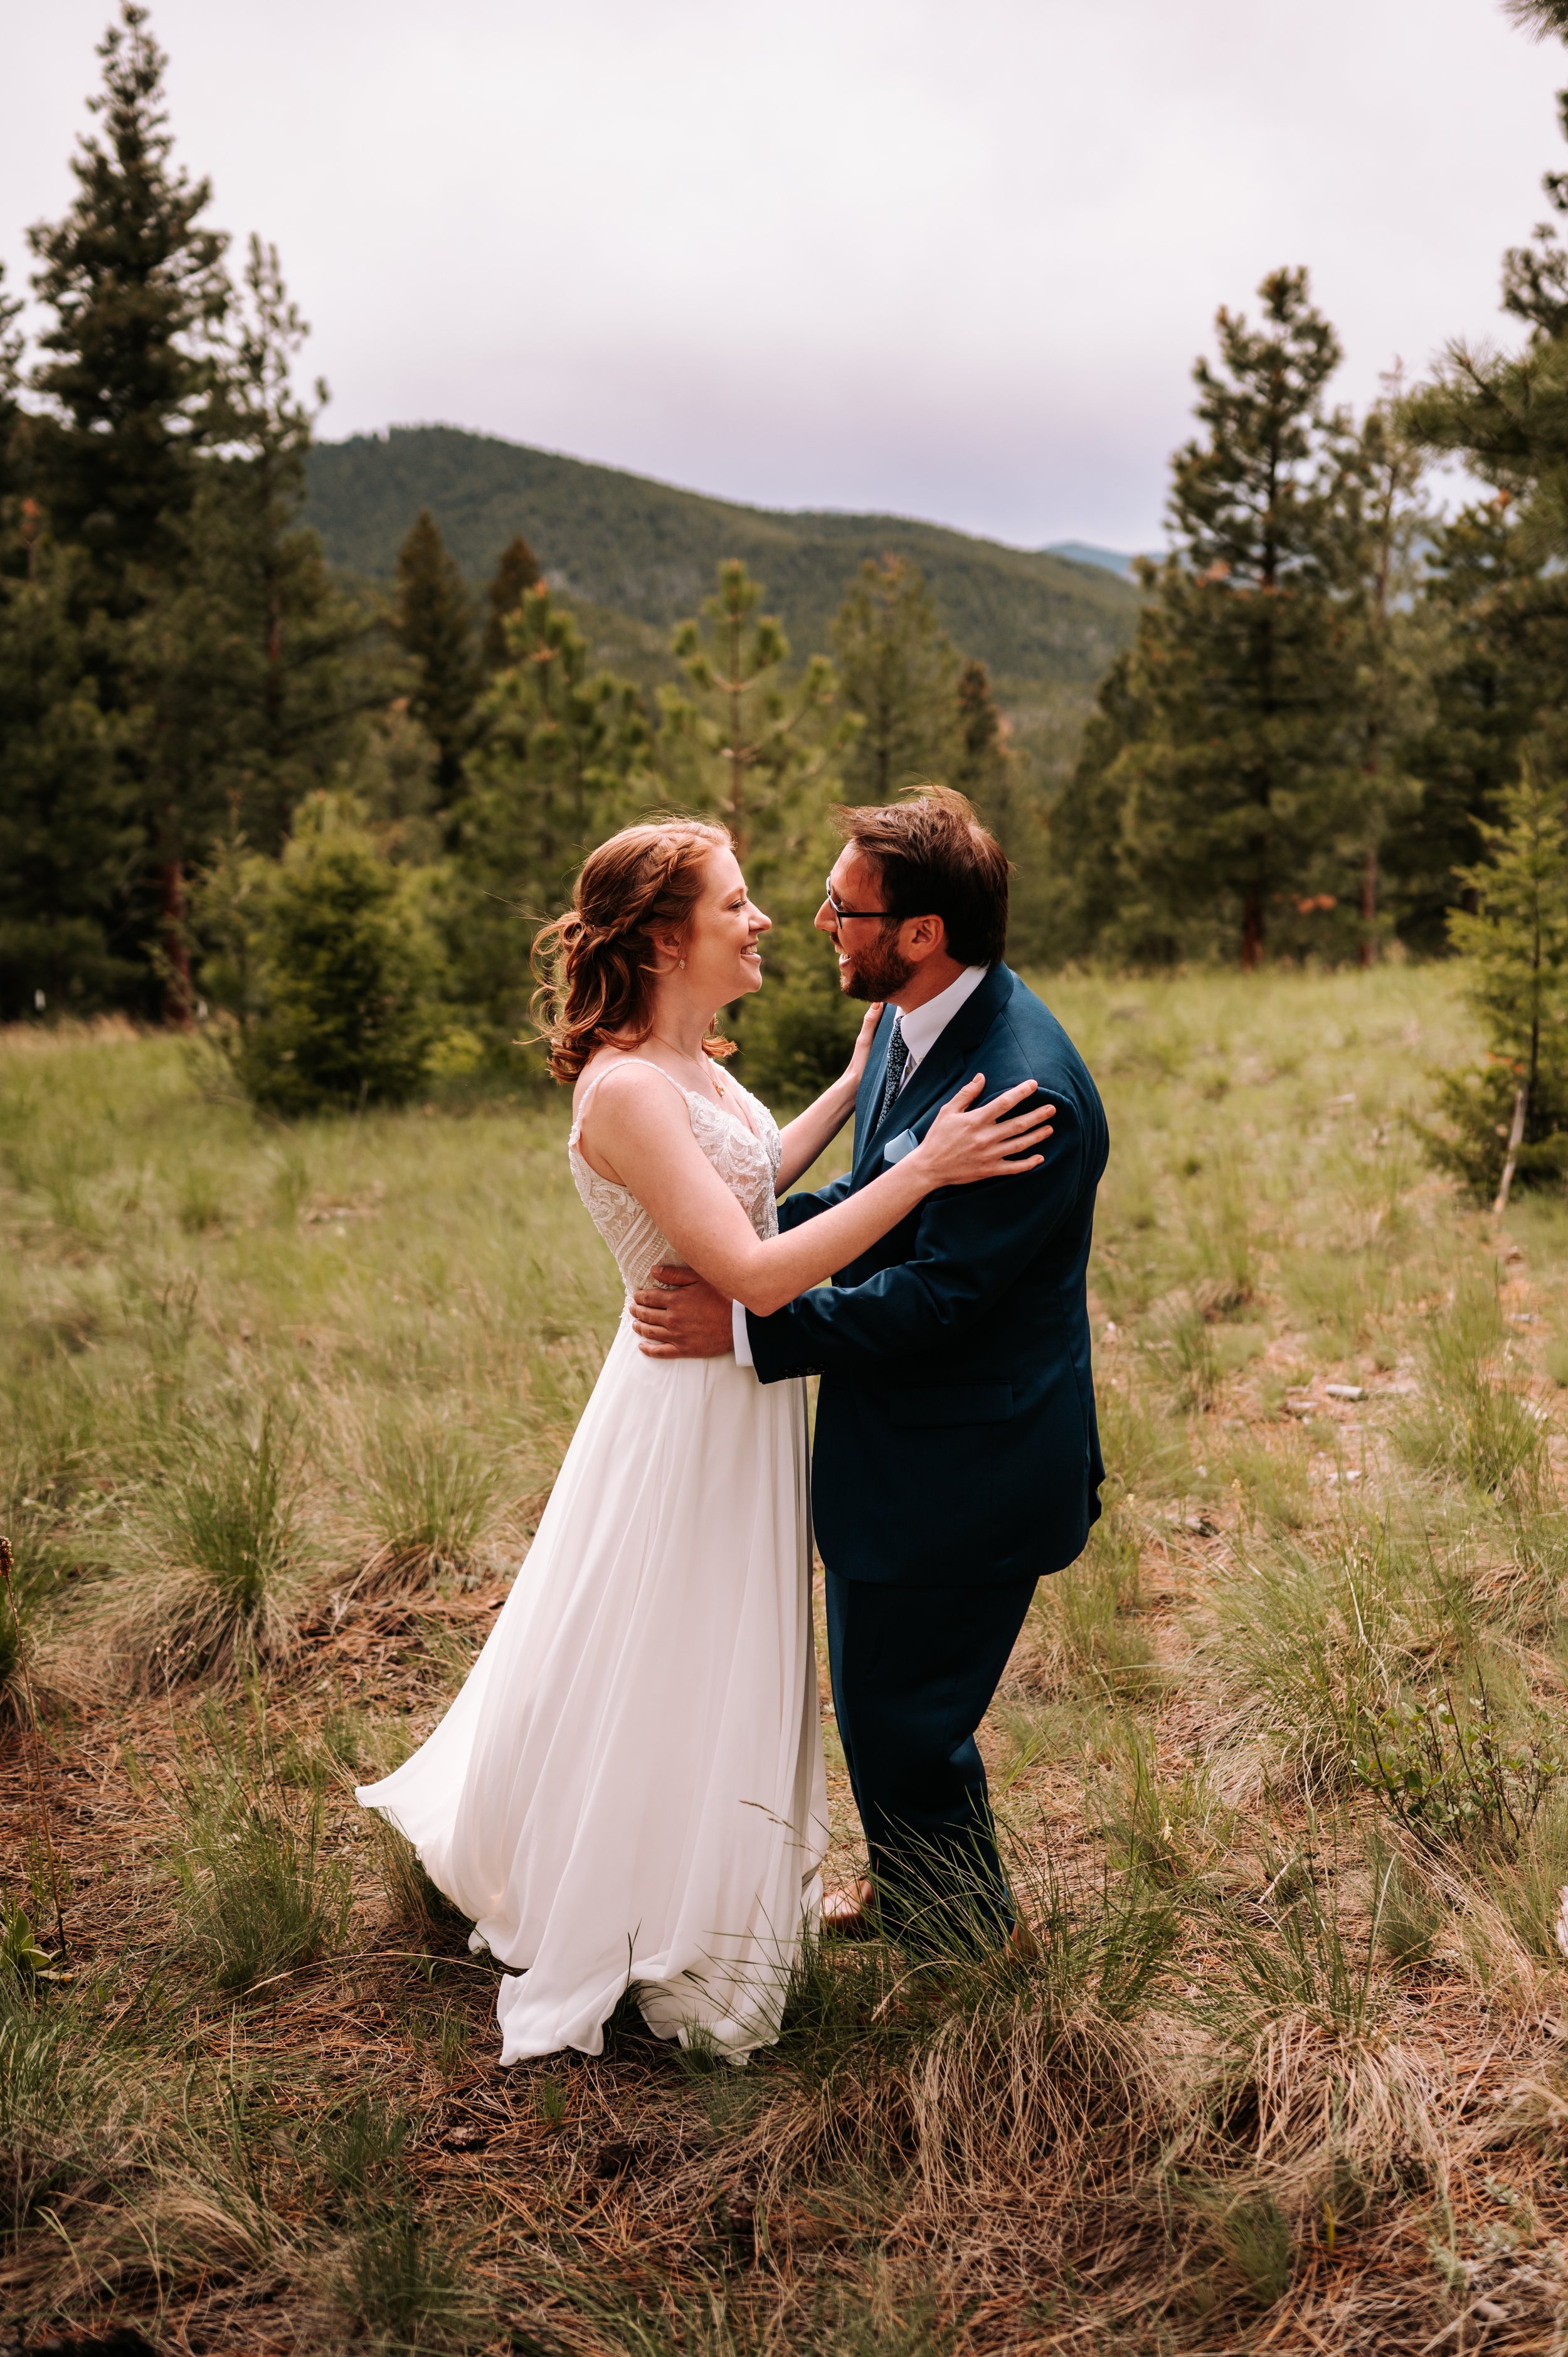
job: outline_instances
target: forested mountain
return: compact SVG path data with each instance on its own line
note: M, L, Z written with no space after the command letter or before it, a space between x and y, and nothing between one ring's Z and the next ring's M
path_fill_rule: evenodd
M554 589L572 604L607 608L663 630L698 608L722 559L738 556L762 583L799 655L826 648L847 584L863 560L892 554L918 565L931 587L942 623L959 646L987 662L999 687L1013 694L1047 683L1094 683L1132 637L1137 593L1103 565L1016 550L936 525L886 516L772 511L701 496L631 474L446 426L432 425L316 446L310 457L307 516L333 565L373 581L391 581L400 544L420 510L428 508L467 576L480 583L514 533L526 535Z
M1136 556L1076 541L1067 541L1048 544L1042 554L1105 569L1130 582L1135 577Z

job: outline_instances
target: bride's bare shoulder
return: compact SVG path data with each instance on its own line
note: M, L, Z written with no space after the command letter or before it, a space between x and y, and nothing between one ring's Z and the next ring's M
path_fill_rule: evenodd
M679 1082L650 1060L628 1050L606 1048L597 1051L579 1074L573 1093L574 1115L580 1124L592 1107L618 1114L647 1106L650 1112L673 1099L683 1102L685 1093Z

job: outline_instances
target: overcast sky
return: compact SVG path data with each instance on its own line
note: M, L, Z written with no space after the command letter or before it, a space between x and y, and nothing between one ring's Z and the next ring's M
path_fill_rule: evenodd
M1030 545L1074 536L1127 549L1158 544L1167 455L1187 430L1190 366L1220 301L1245 305L1265 269L1304 262L1348 349L1341 394L1362 403L1396 356L1419 371L1453 335L1498 336L1498 258L1541 215L1541 172L1563 162L1552 94L1568 74L1562 47L1527 42L1491 0L154 0L180 157L214 180L213 221L273 239L314 331L307 361L331 382L326 436L445 420L763 504L899 511ZM0 159L0 244L14 285L26 273L25 224L62 211L109 0L0 0L9 88Z

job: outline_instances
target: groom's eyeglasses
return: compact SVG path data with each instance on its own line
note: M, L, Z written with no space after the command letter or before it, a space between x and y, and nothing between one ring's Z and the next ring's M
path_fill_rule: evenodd
M826 900L835 922L857 919L884 919L892 917L897 913L886 909L865 910L849 908L838 900L829 877L825 883Z

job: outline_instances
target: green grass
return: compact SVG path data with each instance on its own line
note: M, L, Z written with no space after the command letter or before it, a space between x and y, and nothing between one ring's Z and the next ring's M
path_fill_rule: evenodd
M210 1095L179 1042L109 1030L0 1038L0 1491L41 1726L23 1748L15 1641L0 1625L0 1914L18 1960L0 1964L0 2215L7 2306L34 2339L133 2322L159 2347L271 2349L902 2357L1470 2346L1495 2305L1520 2346L1552 2346L1568 2209L1561 2131L1568 1815L1554 1731L1568 1715L1568 1517L1560 1401L1568 1320L1568 1204L1527 1193L1497 1226L1416 1159L1402 1115L1429 1107L1432 1071L1474 1052L1453 975L1397 968L1363 974L1059 980L1047 991L1102 1082L1113 1138L1090 1275L1107 1509L1080 1563L1043 1586L982 1739L1032 1948L932 1967L873 1941L805 1953L779 2048L739 2073L666 2050L618 2016L603 2055L496 2070L495 1978L399 1835L354 1807L348 1787L403 1758L451 1697L525 1548L618 1314L618 1284L565 1172L564 1103L529 1092L279 1130ZM829 1741L835 1878L859 1863L842 1753ZM56 1946L40 1789L59 1850L69 1979L33 1956Z

